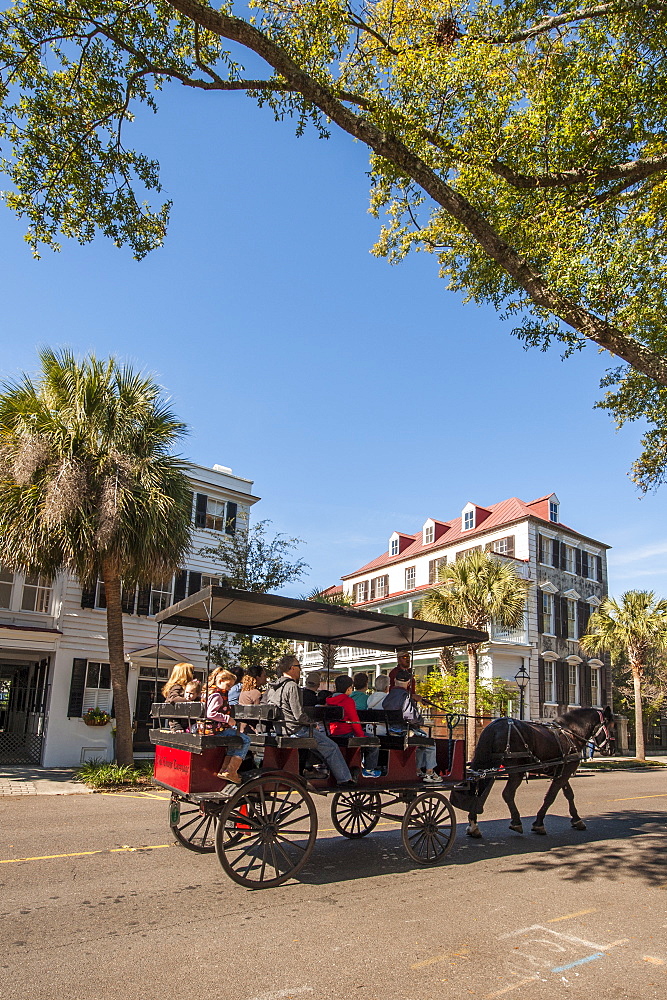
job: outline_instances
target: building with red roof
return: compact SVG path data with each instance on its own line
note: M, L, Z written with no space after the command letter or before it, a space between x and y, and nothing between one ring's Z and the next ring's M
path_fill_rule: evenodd
M559 497L552 493L527 502L515 497L484 506L469 501L451 520L427 519L417 533L393 532L384 551L364 566L342 577L344 591L352 596L355 605L411 618L421 597L438 582L440 568L474 550L486 550L511 563L520 575L531 582L523 628L509 630L491 623L489 642L480 659L480 677L489 680L500 676L515 686L514 677L523 666L529 677L526 693L525 718L553 717L571 706L588 705L602 707L611 700L610 667L600 659L586 656L576 641L585 631L589 616L607 593L607 545L561 522ZM356 672L362 669L376 674L394 665L389 655L365 650L342 649L337 660L337 668ZM414 654L414 668L419 676L437 668L438 652ZM319 651L304 647L304 668L317 666Z

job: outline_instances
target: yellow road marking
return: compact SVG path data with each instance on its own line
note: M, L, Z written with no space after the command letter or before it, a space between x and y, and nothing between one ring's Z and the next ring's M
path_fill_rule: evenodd
M618 798L607 800L605 801L616 802L628 801L636 799L651 799L659 797L667 797L667 793L660 793L660 794L626 797L628 798Z
M600 951L606 951L614 947L628 943L630 939L620 939L606 945L600 946Z
M14 863L64 858L88 856L100 854L138 852L146 850L151 850L172 847L172 844L162 844L160 845L150 845L135 847L125 846L114 849L102 849L90 851L51 855L0 860L0 864Z
M525 985L538 979L538 975L533 975L508 986L498 991L486 995L484 1000L491 1000L494 998L498 997L515 990Z
M447 955L440 955L434 957L411 964L410 968L414 970L438 963L447 959Z
M549 923L558 922L576 917L593 913L598 912L598 908L590 908L554 918L552 918L544 922Z
M652 964L661 966L665 964L664 960L655 957L649 956L643 956L643 960Z

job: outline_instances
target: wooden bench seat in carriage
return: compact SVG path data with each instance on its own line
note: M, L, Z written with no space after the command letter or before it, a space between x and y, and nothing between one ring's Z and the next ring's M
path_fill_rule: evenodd
M186 793L217 792L225 788L227 784L216 775L228 751L242 746L237 730L231 729L216 733L198 733L180 729L162 728L163 724L175 721L190 728L203 719L203 706L198 702L180 702L176 703L154 703L151 710L152 717L160 722L160 728L149 730L150 741L155 745L154 777L157 783L173 791Z
M315 723L321 723L324 727L326 734L338 745L342 748L351 749L358 749L376 747L381 746L380 741L376 735L366 733L362 736L350 735L340 736L331 734L330 723L343 721L344 714L341 706L328 705L305 707L303 712Z
M263 754L262 768L267 769L280 769L299 775L300 769L299 750L315 749L317 745L312 736L293 737L281 732L282 712L278 706L261 704L249 706L240 705L234 706L234 716L237 723L249 723L256 731L248 733L251 743L251 749Z
M380 724L387 732L378 736L379 744L383 749L395 749L406 750L410 748L435 747L435 740L429 735L420 735L413 732L405 721L401 710L385 710L381 709L359 710L358 714L360 722L365 725L371 724L375 731ZM394 733L389 732L391 728L402 729L402 732Z

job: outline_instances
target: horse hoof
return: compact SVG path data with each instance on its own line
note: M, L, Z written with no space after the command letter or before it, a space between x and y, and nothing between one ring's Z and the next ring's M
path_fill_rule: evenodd
M587 829L586 825L583 821L579 820L580 821L572 822L572 828L579 831L583 831Z
M546 830L544 826L534 825L531 828L533 833L540 835L546 835Z
M521 823L517 824L511 824L509 825L509 829L515 832L522 834L524 831L523 832L523 827Z
M474 839L482 839L482 835L478 828L473 830L467 829L466 831L466 835Z

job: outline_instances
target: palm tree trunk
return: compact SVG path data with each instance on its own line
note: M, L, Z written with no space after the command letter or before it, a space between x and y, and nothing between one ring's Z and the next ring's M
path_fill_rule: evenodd
M643 672L641 666L633 663L632 667L635 707L635 727L636 757L640 760L645 760L645 748L643 722L641 691L641 678Z
M133 765L133 737L124 658L124 644L121 597L121 580L117 569L110 563L105 562L102 567L102 576L105 587L108 647L116 726L116 761L122 765Z
M469 761L473 758L476 746L476 717L477 713L476 692L478 669L478 662L477 647L473 645L467 646L468 660L468 700L467 737L467 757Z

